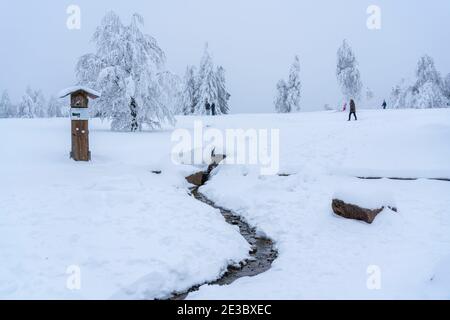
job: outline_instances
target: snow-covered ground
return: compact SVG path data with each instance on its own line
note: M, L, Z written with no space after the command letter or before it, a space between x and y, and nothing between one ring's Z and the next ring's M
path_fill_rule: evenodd
M368 176L418 178L450 178L450 109L435 110L361 111L358 122L346 122L347 114L332 112L317 112L286 115L238 115L202 119L205 126L222 129L233 128L280 128L280 172L291 176L262 176L255 166L220 166L202 191L214 201L239 213L261 232L274 240L280 253L271 270L254 278L243 278L226 287L206 286L190 295L190 299L367 298L450 298L450 182L421 179L414 181L376 180L358 180L355 176ZM53 120L0 120L0 151L0 298L155 298L218 277L229 262L245 259L249 247L234 227L227 225L218 212L189 197L184 177L198 169L191 166L177 166L170 163L171 130L154 133L114 133L107 130L107 125L91 120L91 149L94 157L92 163L73 163L67 156L70 143L70 124L68 119ZM383 195L398 208L398 214L387 209L380 214L372 225L344 219L332 214L331 199L343 190L378 198ZM73 264L81 269L81 290L71 291L66 288L66 269ZM180 117L176 127L192 129L196 117ZM163 170L161 175L152 174L151 170Z
M345 115L338 113L312 113L287 116L266 116L252 117L258 126L281 127L281 172L292 174L288 177L261 177L256 170L244 167L223 167L216 171L214 178L200 190L218 204L235 210L264 233L276 241L280 254L270 271L253 279L241 279L230 286L222 288L214 286L204 287L189 298L270 299L274 298L303 299L317 298L321 299L438 298L450 298L450 263L450 182L425 180L409 181L377 180L358 180L355 176L450 178L450 110L404 110L400 111L366 111L359 114L360 122L345 122ZM342 191L355 190L355 195L373 195L375 199L385 193L388 203L394 201L399 213L385 209L372 225L343 219L332 214L331 199ZM235 118L232 122L217 124L238 126L253 120ZM371 290L374 282L379 290Z

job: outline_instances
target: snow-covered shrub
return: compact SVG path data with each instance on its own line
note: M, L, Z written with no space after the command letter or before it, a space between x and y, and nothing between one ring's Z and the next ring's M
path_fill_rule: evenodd
M300 111L301 87L302 89L300 78L300 64L299 57L295 55L294 61L290 69L289 73L289 77L287 82L282 79L277 84L277 95L274 102L275 104L275 108L278 113L289 113L295 110Z
M151 129L160 127L163 122L174 123L174 118L168 101L166 89L160 85L164 78L160 76L164 71L165 56L155 39L142 31L143 19L140 15L134 14L130 25L123 25L119 17L113 12L109 12L104 18L94 34L93 40L96 45L96 54L88 54L81 57L78 62L76 72L79 83L93 88L102 93L101 97L93 102L94 113L102 118L112 120L111 126L112 130L123 131L133 131L142 130L145 125Z
M33 90L29 86L23 96L18 108L18 116L21 118L42 118L47 116L47 114L45 98L41 90Z

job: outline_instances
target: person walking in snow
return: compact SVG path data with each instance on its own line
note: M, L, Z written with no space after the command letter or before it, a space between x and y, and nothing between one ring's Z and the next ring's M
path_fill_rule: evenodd
M355 121L357 121L356 110L356 105L353 99L351 99L350 102L350 111L348 121L351 121L351 116L353 115L355 119Z
M209 103L207 100L205 104L206 114L209 115L210 115L211 107L210 103Z
M347 102L344 102L343 108L343 112L345 112L347 109Z
M385 100L384 99L382 106L384 110L387 108L387 104Z

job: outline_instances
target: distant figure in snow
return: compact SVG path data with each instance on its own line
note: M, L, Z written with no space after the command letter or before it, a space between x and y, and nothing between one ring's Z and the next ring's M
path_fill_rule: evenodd
M205 107L207 115L210 115L211 107L211 106L207 100L205 106Z
M214 102L211 106L212 116L216 116L216 106Z
M348 103L344 102L343 111L344 113L347 109L347 104Z
M356 105L353 99L351 99L350 102L350 111L348 121L351 121L351 116L354 115L355 121L357 121L356 110Z
M383 109L386 109L387 108L387 104L385 100L384 100L382 105Z

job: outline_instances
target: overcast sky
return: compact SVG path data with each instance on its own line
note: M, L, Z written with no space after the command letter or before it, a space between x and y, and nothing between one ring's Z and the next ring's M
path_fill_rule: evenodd
M388 97L391 88L403 77L412 78L418 58L425 53L434 58L438 69L443 75L450 72L450 0L340 0L317 0L313 1L293 0L76 0L69 1L54 0L16 0L0 2L0 90L8 89L13 100L18 101L27 85L42 89L47 96L75 83L74 67L79 56L92 51L91 38L95 28L108 10L115 10L127 24L133 12L139 12L145 19L145 30L155 37L166 53L168 69L182 76L187 64L199 64L205 41L209 42L215 63L225 66L229 90L232 95L231 106L233 113L254 112L272 112L276 81L286 76L295 54L300 55L303 89L302 106L304 110L320 109L324 104L337 105L340 97L335 75L337 49L344 38L348 40L358 59L364 87L370 87L376 95L375 105L379 105L384 97ZM66 10L71 3L81 7L81 30L71 30L66 27L67 14ZM379 5L382 15L381 30L369 30L366 25L368 5Z

